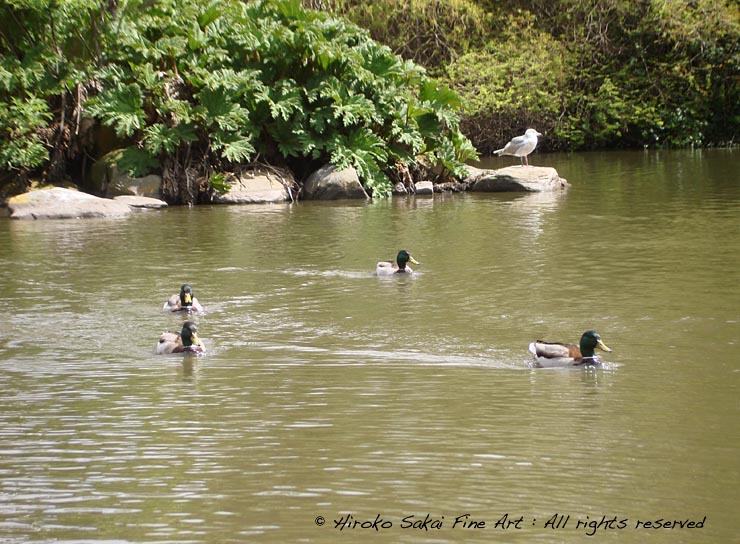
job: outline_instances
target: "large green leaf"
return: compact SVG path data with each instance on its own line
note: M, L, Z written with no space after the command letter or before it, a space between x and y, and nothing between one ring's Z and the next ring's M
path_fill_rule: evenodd
M198 16L198 24L201 29L204 30L212 23L216 20L223 15L223 9L220 1L210 3L205 11Z
M432 103L435 108L458 108L462 106L461 98L452 90L448 87L434 80L428 79L423 82L420 88L419 97L420 101L426 101Z
M181 124L174 127L170 127L163 124L155 124L145 128L143 137L144 146L148 153L155 157L162 152L173 154L178 147L182 144L186 144L196 140L196 136L194 128L186 124Z
M245 124L249 122L249 114L238 102L235 96L227 90L222 88L214 89L204 88L197 96L202 107L205 111L204 120L206 126L216 125L220 129L224 131L237 131Z
M104 124L113 128L119 136L124 137L131 136L145 125L145 114L143 107L142 91L138 84L133 83L123 86L115 87L102 93L95 99L88 102L88 109L92 115L100 118Z
M229 161L236 163L243 162L248 162L255 151L254 147L249 138L237 133L217 132L212 135L214 149L220 151L222 156Z

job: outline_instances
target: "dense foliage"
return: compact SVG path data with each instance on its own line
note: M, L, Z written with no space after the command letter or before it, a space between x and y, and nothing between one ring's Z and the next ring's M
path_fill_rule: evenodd
M203 180L224 178L217 172L258 159L274 164L288 164L299 170L309 162L327 161L339 167L354 166L368 189L375 195L388 195L393 177L421 163L441 167L443 172L460 174L463 161L475 156L475 150L459 130L459 98L446 87L426 76L423 69L373 41L365 30L327 13L303 8L299 0L263 0L258 2L178 0L71 0L13 0L0 5L0 19L10 22L0 35L2 58L0 65L0 168L18 179L39 172L52 181L85 169L88 156L95 157L96 123L113 130L125 149L119 166L137 175L156 168L162 172L164 194L170 201L193 202L208 189Z
M729 0L444 0L413 1L377 0L369 11L361 0L325 0L326 9L341 13L371 29L373 37L408 58L414 58L460 94L468 109L461 126L483 154L532 125L547 135L542 145L547 148L589 149L602 147L645 146L727 145L736 142L740 126L740 9L737 1Z
M125 147L119 166L135 174L156 170L162 174L164 195L171 201L193 202L219 184L223 172L254 160L289 166L300 176L322 162L355 167L369 190L376 195L388 194L393 179L405 179L422 164L448 174L459 174L462 162L480 152L487 153L531 125L547 135L540 146L546 149L582 149L629 146L725 145L735 143L740 125L740 6L729 0L382 0L370 3L353 0L211 0L5 0L0 5L0 187L14 181L21 190L32 176L51 182L83 179L112 133L117 147Z

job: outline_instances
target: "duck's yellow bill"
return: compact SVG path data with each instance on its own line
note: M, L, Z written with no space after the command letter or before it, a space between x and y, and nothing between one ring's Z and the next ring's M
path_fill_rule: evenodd
M606 352L610 352L613 351L600 340L599 341L598 339L596 348L597 347L602 350Z
M185 304L192 304L192 298L190 294L185 292L184 297Z
M418 265L421 264L417 261L411 256L409 256L409 259L412 264L416 264Z

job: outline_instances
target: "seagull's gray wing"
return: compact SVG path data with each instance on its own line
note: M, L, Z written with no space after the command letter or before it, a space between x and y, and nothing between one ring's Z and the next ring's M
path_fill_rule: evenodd
M515 154L525 146L528 142L528 138L525 136L519 136L514 138L509 142L506 145L503 152L506 154Z
M528 138L525 136L520 136L513 138L507 145L517 146L518 147L527 142Z

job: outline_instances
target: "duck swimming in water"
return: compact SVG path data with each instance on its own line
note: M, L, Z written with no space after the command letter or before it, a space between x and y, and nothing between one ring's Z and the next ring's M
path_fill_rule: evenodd
M413 270L407 266L408 261L414 264L420 264L405 250L400 250L397 255L396 262L388 261L382 261L377 263L376 268L376 275L381 276L390 276L396 274L403 274L405 273L412 274Z
M183 353L187 352L194 353L205 353L205 347L197 335L197 327L195 323L191 321L185 321L180 333L165 332L160 336L156 351L157 354L162 354Z
M545 367L577 366L599 364L599 360L593 352L597 348L607 352L613 351L603 343L600 336L597 332L591 330L583 333L579 344L536 341L529 344L529 350L535 358L534 366Z
M165 303L163 307L163 311L176 312L194 312L199 313L203 311L203 307L194 296L192 288L189 284L182 284L179 296L175 294L170 297Z

